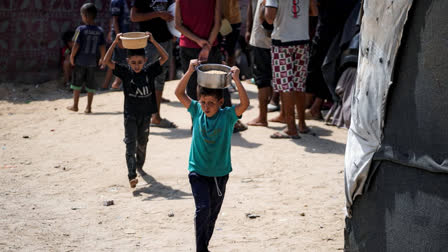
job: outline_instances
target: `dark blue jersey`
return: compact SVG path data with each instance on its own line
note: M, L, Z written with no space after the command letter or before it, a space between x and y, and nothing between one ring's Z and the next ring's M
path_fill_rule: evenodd
M96 67L98 62L99 48L101 45L105 45L104 32L102 28L98 26L92 25L82 25L77 28L73 40L75 43L79 44L79 48L75 57L75 64L81 66L90 67Z
M130 31L130 12L126 0L111 0L110 5L110 11L112 16L117 16L118 18L119 29L120 33L125 33ZM112 29L115 33L117 31L114 29L114 25L112 22Z

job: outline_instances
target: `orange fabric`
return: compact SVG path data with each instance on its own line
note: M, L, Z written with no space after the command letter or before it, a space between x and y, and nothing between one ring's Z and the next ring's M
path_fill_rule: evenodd
M230 23L230 24L234 24L241 23L241 16L239 4L238 0L222 0L222 8L223 18L227 19Z

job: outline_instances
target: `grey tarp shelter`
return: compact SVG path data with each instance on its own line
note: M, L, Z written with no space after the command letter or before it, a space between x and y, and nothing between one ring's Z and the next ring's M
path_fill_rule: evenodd
M347 211L345 234L345 251L448 251L448 13L448 0L365 0L363 6L363 16L361 28L361 40L357 82L353 96L351 124L348 134L345 162L345 175Z

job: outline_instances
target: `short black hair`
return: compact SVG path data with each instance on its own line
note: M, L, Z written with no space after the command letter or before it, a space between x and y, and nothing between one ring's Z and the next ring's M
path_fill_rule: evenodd
M127 57L129 58L133 56L141 56L145 57L145 52L144 48L140 48L142 49L128 49L127 52Z
M204 96L211 96L215 97L218 101L222 99L223 97L223 89L215 89L207 88L200 86L199 87L199 97Z
M68 44L71 40L72 41L74 35L74 31L70 30L69 30L65 32L64 31L62 38L63 41L65 46L68 46Z
M81 13L88 18L92 19L93 21L96 18L97 14L97 9L93 3L86 3L82 5L81 9Z

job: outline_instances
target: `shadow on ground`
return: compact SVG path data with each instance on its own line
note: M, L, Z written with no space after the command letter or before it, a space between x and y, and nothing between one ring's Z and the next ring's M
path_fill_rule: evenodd
M136 197L147 196L142 200L147 201L152 200L158 198L164 198L169 200L182 199L186 199L191 197L192 195L191 193L187 193L180 190L174 189L170 186L165 185L159 182L152 176L142 171L141 177L148 185L144 186L146 187L139 188L133 191L133 196Z
M160 136L164 137L168 139L181 139L190 138L191 136L191 130L189 129L172 128L168 128L169 131L162 132L158 132L150 131L150 135Z
M235 133L232 135L232 139L231 142L232 146L239 146L245 148L256 148L260 146L262 144L250 142L248 141L244 138L242 136L240 133Z

